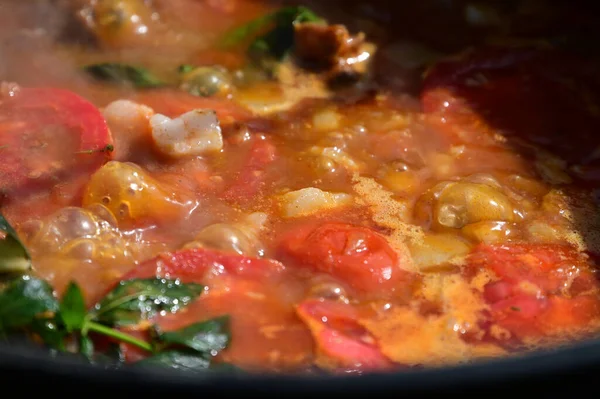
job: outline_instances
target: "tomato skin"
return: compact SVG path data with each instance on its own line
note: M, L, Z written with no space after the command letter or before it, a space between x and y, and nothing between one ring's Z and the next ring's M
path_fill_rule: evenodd
M5 147L2 153L3 162L0 166L0 185L8 190L51 187L58 181L74 175L86 173L90 174L111 158L111 151L105 149L113 143L112 136L101 113L94 105L78 95L68 90L52 88L22 88L15 96L0 99L0 145Z
M289 259L300 267L304 267L331 275L338 278L357 290L369 292L393 291L407 281L408 273L399 268L398 256L383 237L369 228L355 226L343 223L327 223L316 226L312 225L302 226L290 232L282 241L279 247L279 255L284 259Z
M312 300L308 300L301 303L297 308L297 314L308 326L316 343L318 353L334 360L335 368L340 368L344 371L361 371L388 370L394 367L394 363L385 357L376 345L372 343L373 339L363 327L358 324L359 312L351 306L335 302Z

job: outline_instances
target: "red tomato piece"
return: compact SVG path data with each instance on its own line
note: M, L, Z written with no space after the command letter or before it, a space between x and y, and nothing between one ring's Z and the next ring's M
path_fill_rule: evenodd
M535 296L522 294L517 294L506 299L498 301L492 304L491 309L497 319L501 319L505 317L518 316L519 319L532 319L536 317L548 307L548 301L544 298L536 298Z
M297 310L301 316L310 316L320 320L325 323L331 328L337 330L344 331L346 335L357 337L366 334L365 329L356 322L360 318L368 315L356 308L341 302L336 302L324 300L318 300L314 299L304 301Z
M573 248L565 245L513 244L509 245L481 245L475 248L469 259L470 266L491 269L500 279L513 285L522 282L528 282L537 286L545 293L555 293L561 290L568 282L570 275L576 275L575 281L580 279L593 283L594 279L588 279L590 273L587 259ZM588 289L593 287L588 285Z
M248 257L200 248L192 249L185 249L174 252L163 253L141 264L125 275L122 279L143 278L150 278L156 276L164 277L179 278L186 282L195 282L202 283L207 272L222 273L252 278L260 278L279 273L285 269L281 263L274 260Z
M355 289L368 292L386 292L393 291L405 285L409 273L399 268L397 255L383 236L368 228L355 226L343 223L327 223L317 226L311 225L303 226L292 231L283 239L280 245L279 252L283 259L289 259L299 266L310 268L317 271L329 274L343 281Z
M492 47L479 49L459 58L440 62L429 71L423 83L421 101L424 112L430 115L436 124L457 141L494 144L493 134L497 132L524 139L555 152L569 162L587 161L596 147L596 132L600 127L600 117L592 110L593 99L597 100L600 93L597 87L593 88L593 81L584 62L554 51L535 49L505 49Z
M509 283L505 281L497 281L487 284L484 289L483 295L485 300L490 303L498 302L508 298L513 294L513 284Z
M277 158L277 149L270 139L255 137L252 144L247 157L237 177L231 185L222 193L221 197L230 201L251 200L261 189L265 183L265 169Z
M590 269L589 260L571 247L558 245L512 244L514 245L479 245L469 257L469 268L492 270L500 280L487 284L484 288L483 297L490 306L491 322L510 332L509 342L530 337L540 337L557 333L562 330L582 328L600 313L600 301L597 295L598 282ZM522 283L530 283L529 288Z
M539 321L549 305L547 299L539 299L533 296L527 295L520 295L496 303L491 306L490 313L492 323L502 328L510 333L510 336L503 335L495 337L505 344L509 346L520 343L524 338L531 337L542 337L545 333L540 327Z
M494 323L509 331L515 338L520 339L535 337L542 337L546 335L553 335L565 331L583 329L594 319L600 315L600 302L596 295L582 295L572 298L568 298L560 296L551 296L547 298L537 298L529 295L519 295L496 303L491 306L491 316Z
M548 308L542 320L543 321L545 330L584 327L593 319L597 317L600 313L600 302L596 296L592 295L581 295L574 298L554 297L550 298Z
M335 330L324 328L315 337L322 351L329 356L342 360L347 367L354 368L361 370L383 370L392 368L393 364L375 347L347 337Z
M374 338L357 322L359 316L357 311L348 305L333 302L310 300L304 302L297 307L297 314L308 326L316 343L318 352L333 360L346 371L353 371L385 370L394 367L393 363L383 355L374 342Z
M0 153L2 160L0 167L0 186L9 191L30 188L46 188L75 175L86 173L91 174L111 157L111 151L106 147L112 144L112 138L103 116L94 105L78 95L67 90L51 88L23 88L14 96L0 98Z

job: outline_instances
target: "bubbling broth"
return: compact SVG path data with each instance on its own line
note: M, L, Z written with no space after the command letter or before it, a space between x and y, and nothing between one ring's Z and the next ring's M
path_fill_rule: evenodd
M0 307L23 302L0 314L0 334L26 336L45 347L81 354L96 362L117 362L203 369L229 365L253 372L366 372L442 366L504 356L594 337L600 329L600 286L597 276L600 222L598 212L600 101L597 49L590 33L599 26L585 9L532 2L405 1L393 6L380 1L306 2L221 0L85 0L22 2L6 0L0 6Z

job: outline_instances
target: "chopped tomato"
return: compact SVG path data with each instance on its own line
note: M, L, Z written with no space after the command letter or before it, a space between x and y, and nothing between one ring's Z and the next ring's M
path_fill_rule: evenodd
M575 298L553 297L549 299L550 303L547 311L542 320L544 323L544 328L547 330L553 329L585 327L593 319L600 315L600 302L597 297L590 295L581 295Z
M588 260L571 247L556 245L516 244L512 245L479 245L469 257L468 267L479 269L488 269L494 272L499 280L487 284L484 288L483 297L490 306L491 322L510 332L513 337L520 339L554 334L567 329L575 329L583 327L600 313L600 302L596 296L589 294L598 289L598 283L589 268Z
M346 371L357 370L361 371L390 369L395 365L384 356L374 342L374 338L358 323L358 312L349 305L333 302L309 300L300 304L297 308L298 316L308 325L316 342L317 348L320 354L324 355Z
M551 296L547 298L537 298L533 296L520 294L511 298L495 303L491 307L491 316L494 323L510 332L515 338L520 339L553 335L569 330L574 330L585 328L588 323L600 315L600 302L596 296L588 295L582 295L572 298L568 298L560 296Z
M50 188L60 181L84 174L91 174L111 157L112 138L103 116L94 105L78 95L67 90L50 88L23 88L14 97L7 96L0 98L0 155L2 159L0 166L0 186L8 192L21 189L35 189Z
M515 285L525 282L533 284L545 293L555 293L565 288L569 289L573 282L578 280L587 281L589 285L594 279L589 279L589 273L587 259L573 248L568 246L555 245L513 244L511 245L480 245L474 250L469 259L470 266L490 269L503 281ZM588 285L587 290L594 286Z
M238 275L243 277L258 278L279 273L285 269L281 263L274 260L254 258L201 248L193 248L171 252L163 253L141 264L132 270L122 278L123 280L137 278L150 278L156 276L179 278L186 282L203 282L207 273L226 274Z
M277 149L270 139L255 137L245 161L233 183L222 193L222 198L233 201L248 200L257 194L265 184L265 168L275 160L277 155Z
M518 294L492 304L491 309L498 320L507 317L516 316L520 319L532 319L536 317L548 307L548 301L545 297L538 298L535 296L527 294Z
M408 273L400 269L397 255L384 238L371 229L342 223L326 223L318 226L310 225L302 226L290 232L281 242L279 252L283 259L289 259L300 267L305 267L334 276L356 289L369 292L389 292L400 288L406 284L408 277Z
M462 57L440 62L431 69L424 80L421 98L423 110L433 118L434 122L455 139L461 142L494 144L494 133L526 139L556 153L569 162L587 161L596 145L596 132L600 126L600 117L595 113L586 65L557 52L537 49L520 49L491 47L471 52Z
M483 296L487 302L494 303L503 300L509 297L513 294L513 285L505 281L494 281L496 282L488 283L484 288Z

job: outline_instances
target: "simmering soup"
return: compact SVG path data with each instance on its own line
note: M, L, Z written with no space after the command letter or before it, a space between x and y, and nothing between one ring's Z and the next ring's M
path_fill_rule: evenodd
M230 366L249 371L290 372L365 372L441 366L499 357L588 338L600 331L599 235L598 190L600 186L600 74L592 35L600 24L587 9L533 1L486 2L425 0L388 5L380 1L107 0L3 1L0 11L0 336L9 341L24 337L55 352L68 352L99 362L201 369Z

